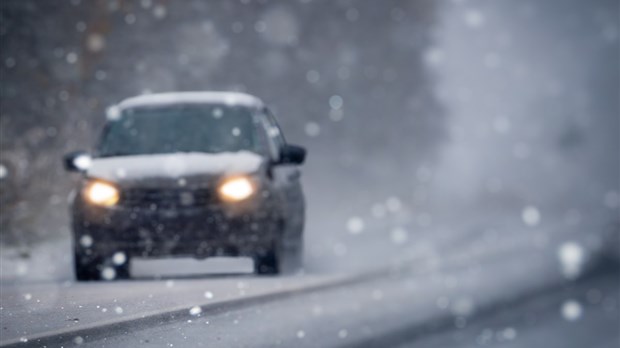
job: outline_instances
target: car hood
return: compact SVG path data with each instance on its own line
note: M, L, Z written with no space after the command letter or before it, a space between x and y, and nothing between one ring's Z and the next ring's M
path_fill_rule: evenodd
M175 181L181 178L189 179L193 178L216 177L240 174L249 174L257 172L264 161L262 156L248 151L241 151L237 152L226 152L214 154L202 153L182 153L124 156L99 158L95 158L86 173L88 177L101 179L119 183L126 182L161 180L171 179Z

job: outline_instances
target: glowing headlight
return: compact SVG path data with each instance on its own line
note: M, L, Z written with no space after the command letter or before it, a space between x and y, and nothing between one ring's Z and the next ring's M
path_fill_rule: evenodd
M110 184L100 181L93 181L86 186L84 193L87 200L94 204L104 206L113 206L118 202L119 198L119 192L117 188Z
M237 177L228 179L222 183L219 187L218 191L221 198L226 201L240 201L245 199L249 197L254 193L255 189L252 183L249 178L243 177Z

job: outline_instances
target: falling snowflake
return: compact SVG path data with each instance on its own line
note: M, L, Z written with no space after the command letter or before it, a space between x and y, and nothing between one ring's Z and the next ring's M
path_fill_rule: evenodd
M315 70L309 70L306 74L306 78L308 82L313 84L318 82L320 78L320 74Z
M311 137L315 137L319 135L320 131L320 126L315 122L308 122L305 126L305 131L307 135Z
M110 267L106 267L101 271L101 275L104 280L111 280L115 279L116 275L116 272L114 268Z
M390 234L392 242L396 244L402 244L406 242L408 238L408 234L406 230L400 227L393 229Z
M484 25L485 19L484 15L479 11L474 9L470 9L465 12L464 17L465 22L469 27L474 28L478 28Z
M66 60L69 64L73 64L77 62L78 58L78 55L74 52L69 52L66 56Z
M561 309L561 313L564 319L568 321L577 321L581 316L583 311L582 307L580 303L574 300L569 300L564 302Z
M564 243L559 246L558 251L558 258L560 262L563 274L569 279L574 279L580 275L583 265L585 261L585 253L583 247L579 244L575 242L570 241Z
M329 102L330 107L335 110L341 109L343 105L343 98L338 95L334 95L330 97Z
M347 227L348 231L352 234L358 234L362 232L364 228L364 221L359 217L351 217L347 222Z
M154 7L153 12L154 17L158 19L162 19L165 17L166 17L167 12L166 8L162 5L158 5Z
M537 225L540 223L541 217L539 210L536 207L532 206L527 206L523 209L522 214L522 219L525 224L532 227Z
M121 265L125 263L127 259L126 256L127 255L123 252L117 252L113 255L112 260L115 265Z
M400 210L402 206L402 204L399 198L394 196L387 198L386 205L387 207L390 212L396 212Z
M223 110L220 108L215 108L212 113L212 116L217 119L220 119L223 115Z

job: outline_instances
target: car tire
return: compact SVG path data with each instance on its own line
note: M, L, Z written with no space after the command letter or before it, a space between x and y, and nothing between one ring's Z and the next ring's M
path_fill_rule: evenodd
M270 250L262 254L254 257L254 269L256 274L263 275L274 275L279 273L279 262L277 253L273 250Z
M113 265L111 261L100 257L95 257L76 251L74 258L74 267L76 280L81 281L95 281L104 280L103 272L106 268L110 268L114 270L113 277L105 280L117 280L128 279L130 278L129 267L129 259L122 265Z
M75 276L77 281L94 281L101 280L101 276L100 263L98 259L91 256L76 252L74 256L74 264Z

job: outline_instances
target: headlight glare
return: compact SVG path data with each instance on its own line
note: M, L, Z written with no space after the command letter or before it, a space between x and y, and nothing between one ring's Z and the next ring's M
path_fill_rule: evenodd
M255 192L255 188L252 182L249 178L245 177L235 177L226 180L220 185L218 191L221 198L226 201L232 202L241 201L248 198Z
M88 201L94 204L102 206L113 206L118 202L119 198L119 193L118 189L114 186L108 183L100 181L93 181L87 185L84 192L86 197Z

